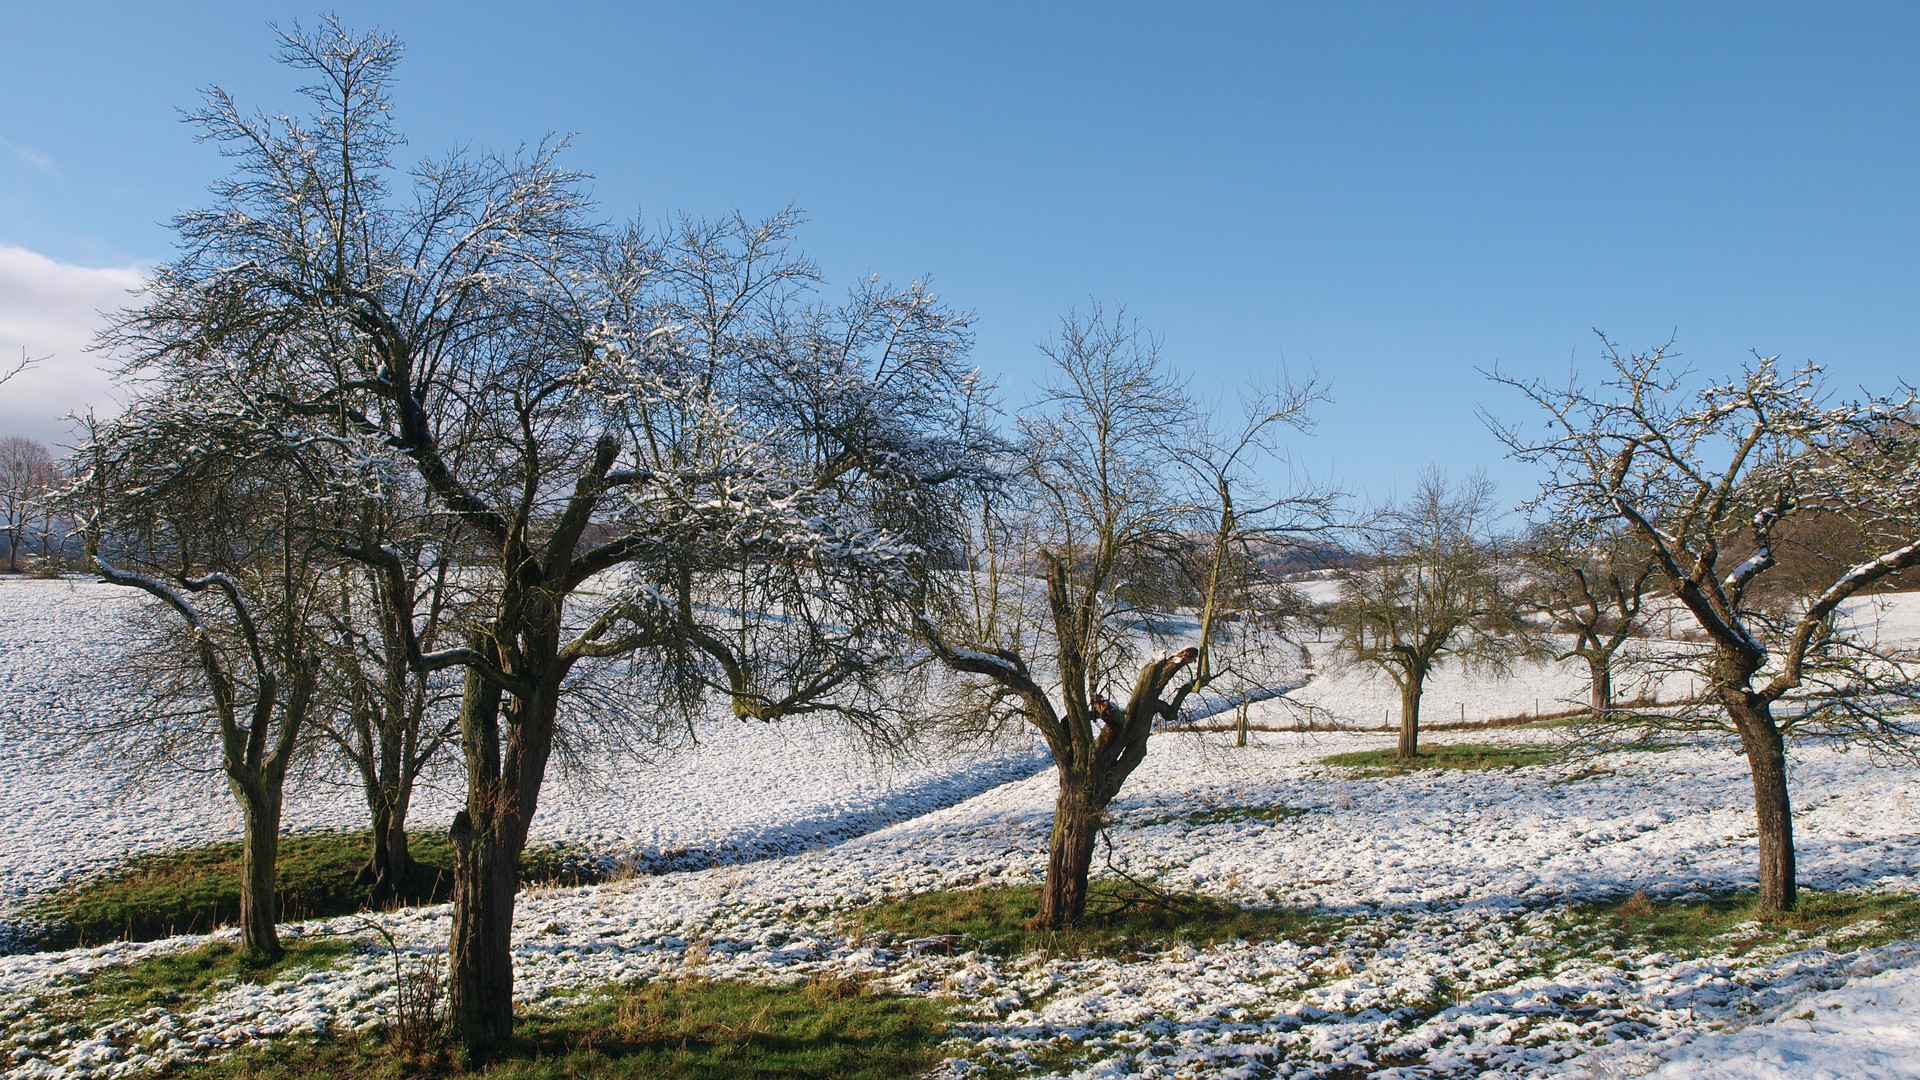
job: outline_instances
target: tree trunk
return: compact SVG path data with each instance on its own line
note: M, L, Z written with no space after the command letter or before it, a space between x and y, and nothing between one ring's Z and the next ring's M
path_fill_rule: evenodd
M1754 792L1758 830L1760 907L1766 911L1790 911L1797 902L1792 816L1783 739L1766 703L1751 700L1727 707L1736 722L1749 763Z
M1102 807L1095 806L1088 781L1062 768L1059 772L1060 784L1049 847L1049 864L1039 911L1030 924L1031 928L1057 930L1070 927L1084 917L1091 860L1098 835Z
M1590 706L1595 718L1600 717L1611 711L1613 696L1609 658L1595 655L1587 655L1587 660L1590 670Z
M452 1035L477 1065L511 1043L513 1028L511 929L518 882L519 847L496 829L476 830L467 810L457 813L450 835L454 856L454 910L450 949L448 1016Z
M468 774L467 806L456 816L450 836L454 856L454 911L449 953L448 1031L473 1065L482 1064L510 1045L514 1026L513 999L512 923L519 882L519 860L527 840L553 738L559 674L541 684L532 697L509 700L470 671L462 712L462 739Z
M1247 746L1249 733L1248 702L1243 698L1238 711L1236 747L1243 748Z
M280 818L280 801L276 792L251 792L236 790L243 817L242 874L239 917L243 952L251 956L274 959L281 955L282 949L277 933L277 858Z
M1418 731L1420 703L1423 691L1423 676L1409 675L1402 687L1402 718L1397 753L1398 759L1407 760L1414 758L1418 751Z
M408 801L402 792L382 789L370 801L372 833L369 861L356 878L359 884L371 887L371 900L378 907L397 901L420 898L415 887L416 865L410 854L405 819Z

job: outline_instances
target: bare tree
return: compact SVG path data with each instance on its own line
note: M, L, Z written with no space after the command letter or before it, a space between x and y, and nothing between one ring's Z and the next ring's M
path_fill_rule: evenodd
M243 821L240 923L244 951L271 959L282 951L277 933L277 850L286 779L315 704L318 641L313 609L320 577L297 533L307 509L296 470L282 457L225 441L196 424L197 411L177 398L163 395L141 401L107 426L96 425L83 451L88 467L71 497L91 509L85 534L92 563L106 582L144 591L178 619L179 633L163 633L150 646L149 669L180 676L162 679L157 697L183 716L139 715L122 730L95 734L134 737L130 749L178 750L139 744L150 739L165 743L211 737ZM184 718L187 730L166 728ZM210 717L211 730L193 721Z
M945 622L922 617L918 628L936 658L949 669L970 677L980 722L1030 724L1045 740L1055 760L1058 786L1045 887L1034 926L1067 927L1084 917L1092 852L1108 805L1143 758L1156 720L1173 721L1192 680L1163 697L1176 678L1201 658L1197 647L1155 653L1150 640L1159 612L1140 608L1138 581L1188 543L1189 530L1228 518L1225 549L1261 521L1207 504L1212 492L1191 482L1196 473L1183 467L1180 444L1192 431L1193 405L1159 360L1157 342L1117 311L1109 318L1098 307L1085 317L1070 313L1046 350L1057 376L1039 405L1021 417L1024 453L1016 481L987 518L958 601L947 605ZM1295 391L1295 409L1276 408L1276 423L1302 423L1312 391ZM1213 455L1231 490L1236 467L1229 451Z
M340 494L405 473L473 539L465 577L484 593L484 609L447 648L428 648L408 603L389 616L412 671L457 671L467 803L457 816L448 1022L456 1042L482 1059L512 1038L512 919L520 859L562 723L588 674L644 686L655 708L629 722L689 718L716 695L742 720L826 712L884 739L906 720L887 628L907 624L927 568L957 559L943 487L976 475L980 383L964 362L967 324L918 284L897 289L866 281L839 305L813 302L818 273L789 249L794 215L611 233L590 221L578 177L557 167L555 146L513 160L460 153L415 167L408 199L391 198L393 131L387 88L401 49L391 37L350 35L329 19L316 34L282 34L282 60L312 74L313 123L246 115L218 89L193 119L236 160L236 176L215 186L216 206L178 219L183 254L156 273L146 306L125 315L107 340L159 381L229 380L241 408L217 418L270 433ZM395 546L336 542L334 551L383 577L386 597L405 597L418 576ZM225 341L234 365L208 371L209 340Z
M1342 594L1330 613L1338 634L1336 651L1349 662L1369 666L1389 676L1400 689L1402 706L1397 756L1407 760L1417 755L1421 698L1430 673L1444 663L1458 663L1478 672L1503 673L1535 647L1525 631L1519 596L1504 566L1501 546L1493 531L1492 485L1483 474L1474 474L1455 487L1435 468L1423 474L1408 499L1383 511L1362 531L1369 539L1367 562L1343 569L1339 576Z
M58 488L62 478L57 464L48 448L40 442L21 436L0 436L0 536L5 538L8 548L7 571L18 572L18 554L37 516L44 521L43 534L50 533L51 496ZM46 554L48 536L42 534L42 554Z
M399 576L369 571L365 560L358 560L358 573L343 575L338 597L325 611L328 629L323 675L331 707L316 715L316 728L356 772L369 810L372 850L356 881L368 887L374 904L430 896L435 881L424 879L409 850L407 821L417 781L433 762L458 743L458 681L451 673L425 670L412 664L406 642L410 632L420 651L436 651L479 616L473 592L461 585L455 559L461 552L459 519L417 513L424 503L415 484L363 502L350 528L328 538L334 546L360 551L388 550L401 569Z
M1654 575L1654 565L1637 539L1617 529L1599 528L1566 529L1547 526L1532 536L1522 550L1530 605L1551 620L1552 631L1571 637L1571 647L1558 655L1559 660L1579 658L1589 666L1589 707L1594 718L1602 718L1612 711L1615 697L1616 660L1622 648L1642 629L1641 615L1645 597Z
M1758 826L1760 902L1767 910L1788 910L1797 901L1785 737L1797 731L1868 741L1883 750L1912 756L1920 742L1911 714L1888 704L1915 696L1910 667L1849 632L1835 616L1848 598L1920 562L1920 444L1910 418L1913 394L1836 403L1826 394L1817 365L1785 373L1774 358L1758 358L1730 379L1686 392L1686 376L1666 348L1627 356L1606 342L1608 377L1597 390L1500 378L1548 414L1549 432L1537 439L1507 427L1502 436L1516 456L1552 467L1545 503L1566 521L1622 520L1640 541L1674 599L1706 636L1706 649L1676 651L1670 662L1693 669L1709 688L1701 700L1654 719L1661 723L1728 728L1739 735L1752 775ZM1842 518L1872 543L1872 554L1835 573L1815 591L1768 599L1760 585L1777 565L1775 541L1794 519L1818 513Z

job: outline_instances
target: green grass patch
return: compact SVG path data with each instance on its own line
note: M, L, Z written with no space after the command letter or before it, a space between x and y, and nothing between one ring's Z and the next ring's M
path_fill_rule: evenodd
M41 903L34 913L54 926L40 944L44 947L68 947L114 940L154 940L179 934L203 933L238 920L241 873L241 843L234 841L137 857L116 873L62 892ZM370 856L371 833L358 831L283 835L277 864L279 915L282 922L331 917L372 909L371 890L355 879ZM435 903L451 899L453 854L443 830L422 830L410 836L409 848L418 865L407 899L411 903ZM591 881L580 860L558 850L533 849L522 855L522 877L528 884Z
M163 1075L193 1080L302 1080L324 1076L371 1080L423 1075L518 1080L679 1077L701 1080L758 1080L762 1078L888 1080L920 1074L941 1059L947 1019L943 1005L927 999L876 995L854 980L827 979L774 987L719 980L659 980L594 999L558 1015L522 1017L512 1051L482 1068L457 1068L443 1051L405 1060L379 1036L347 1036L326 1040L281 1040L218 1060L176 1067Z
M61 980L70 993L41 1001L49 1014L71 1021L105 1021L139 1013L152 1006L163 1005L175 1011L210 996L216 988L234 981L266 982L293 970L324 967L353 947L350 942L335 938L310 938L286 941L282 956L268 963L242 953L236 943L216 942L197 949L166 953L129 964L102 968Z
M1285 908L1246 908L1213 898L1190 894L1149 895L1132 883L1096 879L1090 883L1087 915L1078 927L1062 931L1029 930L1026 924L1039 908L1040 886L1009 886L930 892L864 907L852 914L856 928L863 934L885 932L897 939L950 938L997 953L1017 955L1036 951L1065 956L1127 955L1184 942L1202 946L1230 940L1291 940L1304 943L1324 940L1337 920Z
M1338 754L1321 759L1323 764L1373 770L1369 775L1396 775L1422 769L1448 769L1479 770L1547 764L1561 755L1559 751L1546 747L1500 744L1433 744L1421 749L1411 760L1403 760L1391 749Z
M1844 951L1920 937L1920 895L1886 892L1830 892L1801 888L1797 906L1789 912L1761 911L1756 892L1727 893L1693 901L1657 901L1640 892L1622 902L1584 904L1575 908L1573 916L1596 927L1615 949L1637 945L1692 956L1746 952L1753 948L1791 940L1825 937L1833 948Z
M1218 805L1191 812L1131 819L1124 817L1119 818L1117 823L1137 829L1179 822L1194 827L1200 827L1226 823L1259 821L1274 822L1305 814L1306 810L1275 804L1271 805Z

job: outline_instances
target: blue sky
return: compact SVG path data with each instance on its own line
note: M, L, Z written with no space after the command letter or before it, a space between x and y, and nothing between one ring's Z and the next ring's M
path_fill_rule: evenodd
M1459 472L1485 464L1513 502L1531 485L1479 425L1476 406L1521 415L1476 367L1560 377L1572 359L1593 363L1595 326L1638 348L1678 333L1679 349L1703 370L1725 370L1752 349L1826 363L1838 383L1884 389L1913 372L1920 291L1920 6L1712 5L754 5L345 3L334 8L349 25L395 31L409 47L395 96L411 153L516 145L551 132L575 132L570 163L589 172L607 215L807 210L804 245L838 283L871 271L896 280L929 274L949 303L978 313L976 361L1019 398L1036 372L1035 344L1070 305L1117 300L1165 336L1167 354L1214 395L1283 365L1328 376L1336 399L1295 455L1312 473L1379 497L1435 462ZM58 351L37 383L0 390L0 423L50 437L54 404L101 391L75 350L85 328L52 333L37 290L58 274L147 264L169 255L168 216L197 201L222 164L176 117L209 84L267 110L295 108L293 75L273 65L267 21L313 20L318 11L274 4L65 4L0 13L0 232L0 353ZM124 270L85 287L105 296L124 286Z

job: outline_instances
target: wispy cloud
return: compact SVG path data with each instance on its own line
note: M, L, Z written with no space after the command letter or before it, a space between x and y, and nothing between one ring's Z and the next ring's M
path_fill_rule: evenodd
M27 164L44 173L56 175L58 170L52 158L48 155L32 148L18 145L0 136L0 147L2 147Z

